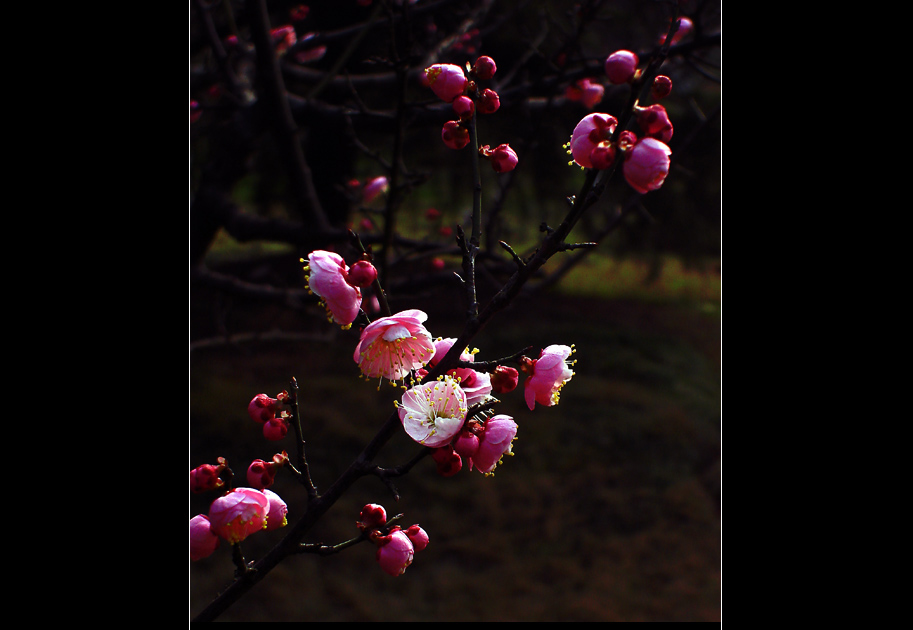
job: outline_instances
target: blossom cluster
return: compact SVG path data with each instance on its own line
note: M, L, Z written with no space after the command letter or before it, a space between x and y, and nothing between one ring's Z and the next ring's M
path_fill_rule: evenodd
M590 114L581 119L573 130L570 141L566 146L575 163L584 168L606 169L614 165L619 155L623 156L622 170L626 182L640 194L659 189L663 184L669 172L671 150L668 145L673 135L673 127L665 107L659 103L646 106L634 105L636 121L641 133L640 137L631 130L617 130L618 120L608 113L598 112ZM608 56L604 64L604 69L610 83L615 84L634 83L641 78L642 72L638 67L639 59L636 53L626 50L619 50ZM671 93L672 81L664 74L655 77L651 87L652 98L659 100Z
M481 55L471 67L467 62L466 72L459 65L444 63L431 65L424 70L423 81L434 93L437 97L450 104L458 119L445 122L442 131L442 140L447 147L459 151L470 143L470 134L469 125L477 112L481 114L492 114L500 108L500 98L496 91L490 88L481 88L478 82L490 80L496 73L497 65L491 57ZM504 143L491 148L490 144L479 147L479 154L483 157L489 159L495 172L501 173L513 170L518 162L518 157L509 144Z
M422 551L428 544L430 540L428 535L420 525L414 524L405 529L397 525L387 527L387 518L385 509L379 504L368 504L363 507L356 525L370 541L374 542L376 546L376 559L383 570L391 576L401 576L412 563L416 552Z

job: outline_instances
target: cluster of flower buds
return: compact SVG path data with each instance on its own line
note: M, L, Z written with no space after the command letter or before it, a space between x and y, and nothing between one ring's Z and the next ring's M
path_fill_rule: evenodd
M396 525L387 527L387 519L385 509L379 504L368 504L363 507L356 525L376 546L376 558L382 569L387 573L393 576L401 576L411 564L414 558L414 554L424 549L430 541L426 532L416 523L405 529Z
M424 70L423 81L441 100L451 104L457 120L446 121L442 129L442 139L445 145L454 150L460 150L470 143L469 125L476 114L492 114L500 108L500 99L498 93L489 88L482 88L478 82L492 79L497 70L496 62L489 56L480 56L471 67L467 62L466 69L454 64L434 64ZM499 173L513 170L517 163L516 153L506 144L500 144L493 151L488 145L480 148L480 155L491 160L494 170Z
M194 561L207 557L213 553L223 539L232 544L238 543L261 530L271 531L287 525L287 504L274 492L263 487L257 488L240 487L224 492L211 503L208 514L199 514L190 519L190 558ZM218 483L213 482L212 465L202 465L191 471L191 490L198 493L207 490L222 489L224 485L220 479ZM228 468L225 459L220 457L218 471ZM274 462L288 459L284 452L273 457ZM248 472L248 480L252 478L253 464Z
M639 138L633 131L625 130L616 133L618 122L614 116L606 113L595 113L585 116L576 126L566 147L576 163L583 168L606 169L614 164L619 155L623 156L623 174L628 184L641 194L661 188L669 172L671 149L667 146L673 135L673 127L665 107L659 103L647 106L635 105L634 113L642 134ZM641 78L641 71L636 67L639 61L635 52L620 50L610 54L605 63L605 70L610 82L618 84L635 82ZM657 100L666 96L671 92L672 82L667 76L660 75L655 78L651 87L651 95Z
M288 398L288 393L284 391L273 398L264 393L256 395L250 402L248 406L248 412L251 418L258 424L263 425L263 434L266 439L272 441L282 440L287 435L289 428L288 420L291 415L281 407Z
M362 304L362 289L370 286L377 277L377 271L366 255L349 267L338 253L321 250L317 250L309 254L307 261L303 258L299 260L304 264L305 282L309 292L317 295L326 309L329 321L334 322L346 330L350 327L358 315Z

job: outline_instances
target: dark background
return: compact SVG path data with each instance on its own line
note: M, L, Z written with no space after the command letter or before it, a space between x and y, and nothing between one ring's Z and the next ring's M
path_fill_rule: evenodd
M376 478L360 479L305 540L333 544L357 535L354 523L363 504L373 502L424 526L432 541L402 577L382 573L367 542L328 558L304 555L283 562L219 620L318 621L507 621L720 620L720 454L720 189L719 68L695 63L694 55L719 64L718 44L670 58L661 71L673 78L673 94L663 101L675 126L672 170L662 190L635 197L619 175L571 236L578 241L594 238L618 208L627 208L624 219L564 281L519 299L492 321L473 342L482 360L507 355L524 347L574 343L578 364L556 407L527 410L520 389L503 396L497 411L512 415L520 426L514 452L491 478L465 469L451 479L438 476L430 459L398 481L399 503ZM291 440L268 444L245 410L255 393L277 394L295 376L301 387L309 462L318 491L328 488L388 417L399 391L360 379L352 356L359 332L330 325L313 300L303 293L299 258L312 249L308 237L260 237L239 231L225 213L198 203L215 189L246 218L299 226L301 221L282 160L261 110L211 95L221 78L196 5L190 5L191 97L203 104L203 115L191 125L189 467L226 457L241 483L249 461L292 447ZM493 2L478 20L477 53L453 51L435 61L459 63L484 53L496 59L500 75L515 69L523 78L502 91L502 110L479 123L482 143L511 142L522 159L508 187L483 164L484 209L503 199L499 235L520 250L536 244L540 222L557 223L584 176L562 149L576 122L590 110L560 97L573 76L599 78L600 61L618 47L650 52L670 17L667 2ZM447 275L460 267L438 227L463 224L470 204L467 157L440 144L440 124L449 117L419 85L409 82L405 99L416 106L403 135L406 170L418 177L397 208L397 227L408 237L440 243ZM385 200L364 207L345 193L344 182L386 174L380 164L353 146L344 121L294 113L322 204L335 226L355 225L365 216L382 225ZM462 291L427 265L430 255L401 250L390 268L392 309L425 309L432 336L455 337L462 330ZM189 567L189 613L193 617L230 583L234 569L227 544ZM412 51L426 52L471 17L484 3L442 3L440 10L414 17ZM340 33L371 13L353 3L315 2L297 32ZM345 67L352 77L374 72L390 50L386 29L379 29ZM232 3L231 19L219 4L210 12L220 37L248 33L243 3ZM356 117L357 138L390 158L390 129ZM719 6L691 1L682 10L696 18L701 37L719 32ZM388 467L410 459L418 447L401 433L382 451L377 463ZM273 488L288 502L293 521L306 495L290 478L280 476ZM246 557L256 559L285 534L282 530L255 535L242 544ZM358 97L377 110L397 104L385 87L362 87ZM597 111L617 113L627 100L623 87L609 86ZM327 56L304 67L326 71L350 38L327 38ZM271 25L280 26L295 3L269 2ZM305 94L311 85L285 68L288 92ZM352 104L352 95L341 89L322 94L325 104ZM580 34L559 73L554 62L578 26ZM211 497L190 496L188 517L206 512ZM495 290L500 269L493 263L490 283L480 283L483 298ZM423 219L429 206L444 213L439 225ZM345 241L325 243L351 258ZM634 287L618 274L620 264L634 276ZM232 60L243 76L244 60ZM554 105L537 109L550 96Z

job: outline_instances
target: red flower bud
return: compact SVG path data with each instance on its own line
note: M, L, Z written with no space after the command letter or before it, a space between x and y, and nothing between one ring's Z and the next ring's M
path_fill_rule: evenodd
M481 56L476 61L472 69L473 74L478 78L482 80L488 80L492 78L496 71L496 65L493 59L487 56Z
M481 94L479 98L478 111L483 114L489 114L493 113L499 109L500 105L499 95L493 90L486 88Z

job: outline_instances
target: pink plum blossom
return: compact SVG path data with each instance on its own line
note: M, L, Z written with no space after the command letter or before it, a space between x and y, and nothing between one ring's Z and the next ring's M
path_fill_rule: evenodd
M601 143L609 141L617 126L617 118L605 113L593 113L586 116L578 122L572 134L570 144L570 150L575 162L579 165L588 168L594 168L591 156L593 152Z
M251 487L262 491L272 485L274 481L276 473L278 467L274 463L265 461L261 459L255 459L248 468L247 475L247 480Z
M638 56L633 52L626 50L620 50L609 55L604 64L604 70L611 83L616 84L624 84L633 78L639 62Z
M643 108L637 114L637 123L643 131L645 136L656 138L667 145L673 134L673 127L664 106L659 104L654 104Z
M216 489L224 485L219 475L225 466L221 464L217 466L209 464L205 464L193 469L190 473L190 483L191 491L195 493L202 493L207 491Z
M518 156L508 144L501 144L491 151L490 157L492 166L495 172L500 173L512 171L517 166L518 160Z
M450 103L463 93L468 84L468 80L465 75L463 69L459 66L452 64L434 64L424 70L428 85L437 96L444 101Z
M459 432L459 435L453 443L453 449L461 458L465 458L472 466L472 459L476 454L479 448L480 441L477 435L471 430L465 428Z
M457 380L466 397L467 407L482 401L492 392L491 377L488 373L473 370L469 368L459 367L448 371L447 374ZM453 338L439 339L434 341L435 354L426 367L430 370L444 357L457 339ZM474 355L465 348L459 357L459 361L470 362L474 361ZM422 379L427 372L421 369L418 374Z
M525 382L525 399L530 410L534 409L536 403L546 406L552 406L558 403L560 390L572 377L574 373L569 367L575 362L568 363L567 359L575 351L573 346L559 345L553 345L544 349L537 360L528 363L526 369L529 374Z
M407 567L411 565L414 555L414 546L407 534L397 527L388 536L378 537L374 540L378 545L376 557L382 569L387 573L393 576L398 576L404 573Z
M419 384L406 391L397 407L400 419L407 434L415 441L425 446L436 448L447 444L460 430L465 422L467 410L466 394L452 377L445 375L438 380Z
M268 489L261 490L269 502L269 511L267 516L266 531L271 531L278 529L287 525L287 520L288 508L286 502L273 491Z
M605 87L601 84L592 82L588 78L584 78L567 87L565 94L568 100L577 101L581 101L588 109L592 109L596 105L603 100Z
M233 544L243 541L248 536L265 528L270 507L269 499L263 492L250 488L238 488L216 499L210 506L209 515L212 531Z
M363 374L372 378L380 377L393 381L401 380L413 370L423 367L434 355L434 346L430 334L422 324L427 318L427 314L419 310L406 310L390 316L378 319L371 323L362 331L360 340L353 355L354 361L358 363Z
M468 96L458 96L453 102L452 107L454 111L459 117L461 121L466 121L472 118L475 112L475 103Z
M338 254L328 251L318 250L308 254L308 264L304 267L308 289L321 298L328 312L330 320L346 328L350 327L352 323L358 315L362 301L362 296L359 288L350 284L347 280L348 276L348 269L342 257Z
M512 443L516 436L518 428L512 417L502 414L491 417L486 423L485 428L481 436L478 449L472 458L471 466L475 466L478 471L484 474L490 474L500 462L503 455L512 453Z
M376 268L368 260L359 260L350 267L346 281L350 285L361 288L365 288L371 285L376 279L378 274Z
M288 433L289 427L288 420L284 417L276 417L267 421L263 426L263 434L265 439L272 441L278 441L284 439Z
M220 538L212 531L209 519L206 515L200 514L190 519L190 557L192 561L196 561L211 555L220 543Z
M405 532L413 544L414 550L416 552L421 551L429 544L429 537L425 530L417 524L413 524L405 530Z
M387 178L384 176L378 176L368 181L365 185L362 191L363 199L365 203L369 203L375 199L379 195L387 191L389 187Z
M260 393L251 400L248 407L248 412L251 418L260 425L275 417L277 412L281 406L279 400L270 397L264 393Z
M626 155L623 170L624 177L628 184L638 192L643 194L660 188L669 172L671 151L667 145L654 138L642 138Z

